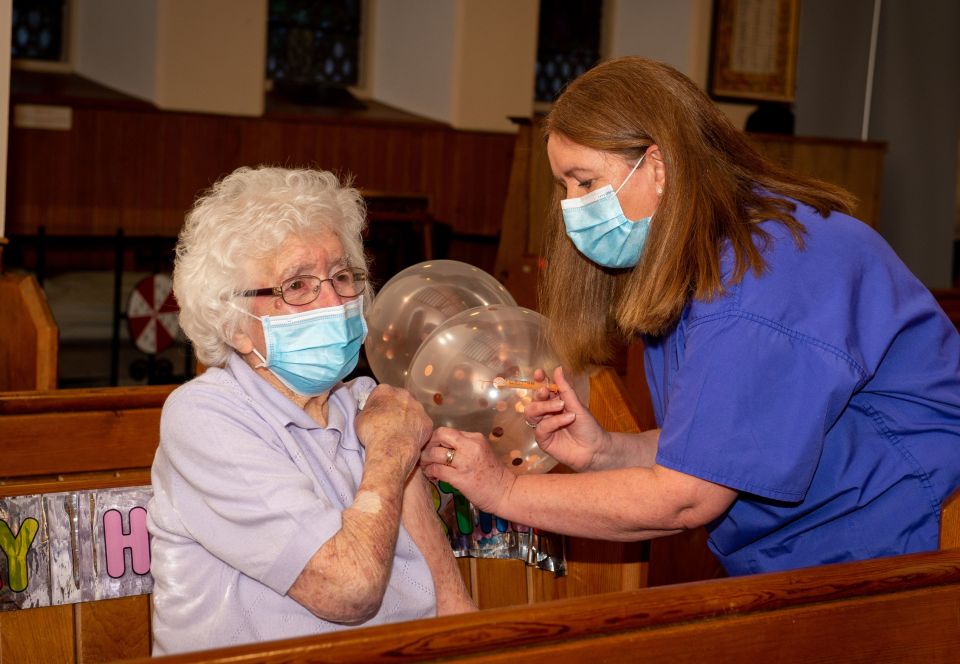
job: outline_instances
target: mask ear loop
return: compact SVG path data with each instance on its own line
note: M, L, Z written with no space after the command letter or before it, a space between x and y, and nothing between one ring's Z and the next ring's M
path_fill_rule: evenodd
M618 194L623 187L632 176L642 162L646 155L646 151L638 160L628 175L614 193Z
M257 316L247 311L228 300L227 304L236 310L259 321L263 326L263 317ZM260 361L261 364L253 368L267 368L268 366L266 359L262 356L256 348L253 348L252 351Z

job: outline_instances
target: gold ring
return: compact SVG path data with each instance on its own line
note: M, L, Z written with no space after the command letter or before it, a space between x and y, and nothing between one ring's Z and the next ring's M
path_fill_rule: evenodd
M446 453L445 464L451 466L454 459L455 453L455 449L448 449Z
M531 422L524 419L524 423L529 427L534 429L537 427L538 423L531 423Z

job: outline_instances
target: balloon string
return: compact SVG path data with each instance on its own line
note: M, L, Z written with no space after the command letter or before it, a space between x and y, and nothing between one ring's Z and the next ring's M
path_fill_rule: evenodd
M538 389L545 386L550 392L559 392L559 388L557 384L553 383L540 383L529 380L519 379L509 379L497 376L493 381L483 381L486 382L492 382L495 387L499 389L505 388L528 389Z

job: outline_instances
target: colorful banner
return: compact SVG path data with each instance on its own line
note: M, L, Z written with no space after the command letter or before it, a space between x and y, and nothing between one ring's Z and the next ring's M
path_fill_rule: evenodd
M146 521L146 507L153 493L150 486L109 489L0 498L0 586L0 611L66 604L150 593L153 585L150 569L150 549ZM455 556L518 559L561 576L565 573L562 537L508 522L478 510L448 484L441 483L434 495L435 505L447 531Z
M479 510L452 486L444 482L440 482L435 486L434 503L443 522L454 553L458 557L518 559L541 569L554 572L557 577L566 574L563 540L561 536L504 520L499 517Z
M149 593L151 588L149 539L146 526L146 505L152 495L151 487L135 487L0 498L0 575L0 610L7 610L65 604Z

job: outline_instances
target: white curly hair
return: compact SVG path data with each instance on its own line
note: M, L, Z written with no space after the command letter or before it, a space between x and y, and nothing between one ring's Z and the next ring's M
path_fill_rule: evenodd
M366 219L365 203L358 191L329 171L260 166L256 168L242 167L216 183L198 199L187 215L178 239L172 285L180 308L180 326L192 343L196 357L206 366L223 366L233 349L229 342L249 317L243 314L252 306L249 298L236 298L236 291L245 285L244 277L254 265L276 254L289 237L312 238L329 232L339 238L350 266L367 269L367 258L364 254L361 235Z

